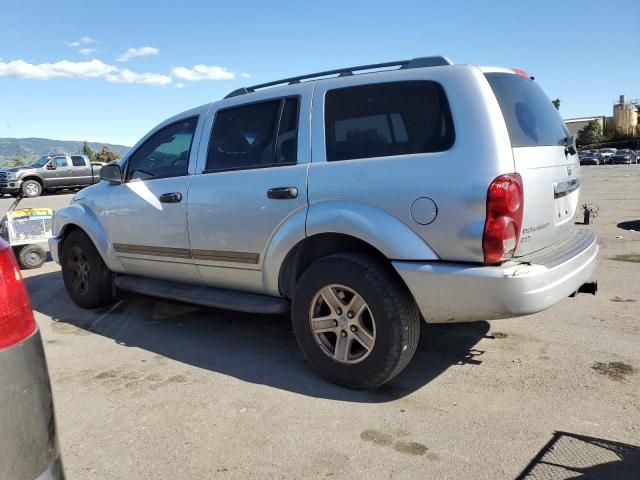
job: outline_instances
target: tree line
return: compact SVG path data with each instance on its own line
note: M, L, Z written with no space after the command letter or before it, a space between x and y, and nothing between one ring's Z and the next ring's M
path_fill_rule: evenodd
M101 149L96 151L91 148L85 140L83 144L81 153L85 155L93 162L101 162L108 163L121 157L119 153L105 145ZM15 156L10 160L11 166L17 167L27 165L27 158L20 156Z

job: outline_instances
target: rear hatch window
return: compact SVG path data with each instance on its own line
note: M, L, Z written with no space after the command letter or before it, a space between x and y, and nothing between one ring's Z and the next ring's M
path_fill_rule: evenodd
M564 124L558 112L542 89L532 80L519 75L504 73L489 73L485 75L496 96L506 123L510 138L512 147L550 146L564 145L567 134Z
M579 201L580 171L578 156L569 154L565 147L567 132L560 116L549 98L535 82L524 76L506 73L486 73L486 77L500 106L511 141L515 172L521 176L523 184L524 202L520 240L515 252L515 257L526 255L553 245L570 235L574 225L574 219Z

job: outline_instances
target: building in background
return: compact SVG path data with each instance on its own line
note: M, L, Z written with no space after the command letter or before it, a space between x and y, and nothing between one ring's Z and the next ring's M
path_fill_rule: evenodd
M627 102L624 95L620 95L618 103L614 104L613 109L613 114L614 130L616 134L637 135L640 133L638 127L638 110L640 107L640 101L636 99L628 101Z
M603 115L571 118L564 120L566 126L571 134L576 134L589 123L594 120L598 122L604 134L609 137L616 134L635 135L640 135L640 125L638 121L640 114L640 99L627 100L624 95L620 95L618 102L613 104L613 116L608 117Z

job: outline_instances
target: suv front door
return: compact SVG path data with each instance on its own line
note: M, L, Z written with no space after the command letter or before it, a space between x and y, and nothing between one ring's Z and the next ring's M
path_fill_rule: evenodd
M190 254L186 211L188 187L190 179L189 172L190 157L196 159L197 141L196 129L199 116L190 116L170 123L156 131L129 156L124 167L123 184L111 186L108 193L107 228L110 241L126 273L154 278L198 283L199 276Z
M264 293L262 270L265 252L276 230L294 215L299 214L300 241L304 236L304 220L307 206L306 179L310 155L308 122L313 84L301 84L294 89L288 88L286 97L276 96L270 92L255 93L250 104L242 95L228 100L211 112L204 131L211 132L206 146L204 141L199 157L198 172L192 179L189 196L188 220L193 256L204 283L219 287Z

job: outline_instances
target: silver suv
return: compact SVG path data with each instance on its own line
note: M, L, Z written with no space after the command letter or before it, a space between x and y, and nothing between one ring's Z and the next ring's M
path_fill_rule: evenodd
M580 183L580 168L574 144L549 98L522 70L453 64L443 56L356 67L297 77L234 91L224 99L174 116L153 129L116 165L105 166L100 173L104 181L77 194L71 205L56 212L50 248L60 265L68 294L81 307L96 308L113 302L117 289L245 312L280 313L290 310L297 341L309 364L331 381L354 388L373 388L391 379L407 365L417 348L421 318L430 323L463 322L526 315L546 309L569 295L595 287L588 282L595 267L598 248L594 232L574 226Z

